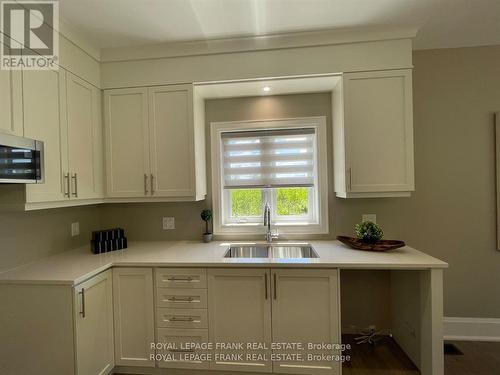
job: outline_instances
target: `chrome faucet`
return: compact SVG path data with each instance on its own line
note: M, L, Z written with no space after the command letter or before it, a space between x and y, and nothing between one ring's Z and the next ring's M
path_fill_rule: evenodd
M264 210L264 226L267 226L266 239L266 243L271 243L273 239L279 238L277 234L273 234L271 230L271 209L270 204L266 202Z

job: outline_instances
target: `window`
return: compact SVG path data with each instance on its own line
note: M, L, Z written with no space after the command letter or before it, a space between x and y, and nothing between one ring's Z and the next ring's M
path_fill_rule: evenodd
M255 233L264 232L263 221L264 206L267 202L271 208L272 224L282 232L311 233L326 233L328 228L327 219L326 156L326 125L323 117L256 122L219 123L212 124L212 155L214 218L214 233Z

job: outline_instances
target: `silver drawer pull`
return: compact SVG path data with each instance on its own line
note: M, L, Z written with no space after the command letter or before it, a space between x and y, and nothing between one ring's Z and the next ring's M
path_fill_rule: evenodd
M176 353L193 353L196 351L193 349L169 349L169 352Z
M184 317L180 316L172 316L169 320L169 321L176 322L194 322L195 320L193 317L185 316Z
M192 282L194 278L190 277L181 278L177 277L171 277L166 279L168 280L166 281L177 282L175 281L188 282Z
M194 297L174 297L176 296L168 298L167 297L167 301L180 302L192 302L194 301Z
M72 193L74 197L78 197L78 178L77 173L74 173L71 178L74 182L74 189L73 193Z

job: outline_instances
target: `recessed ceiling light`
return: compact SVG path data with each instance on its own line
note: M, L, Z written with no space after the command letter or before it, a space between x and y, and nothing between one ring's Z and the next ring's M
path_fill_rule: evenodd
M265 86L264 88L263 86L263 91L265 92L269 92L271 88L269 86Z

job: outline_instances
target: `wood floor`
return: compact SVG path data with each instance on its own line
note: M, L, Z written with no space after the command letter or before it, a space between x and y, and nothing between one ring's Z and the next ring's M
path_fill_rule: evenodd
M352 348L350 352L345 352L351 356L351 362L343 364L343 375L415 375L420 374L418 370L409 359L406 355L392 339L385 339L374 346L368 345L356 345L353 341L353 337L346 334L343 338L343 343L351 343ZM500 375L500 342L452 342L464 355L445 355L445 375Z
M350 355L352 361L343 363L342 375L418 375L419 371L398 345L389 337L383 339L375 345L363 344L359 345L354 342L354 335L342 335L342 343L351 345L351 350L345 352L344 355Z

